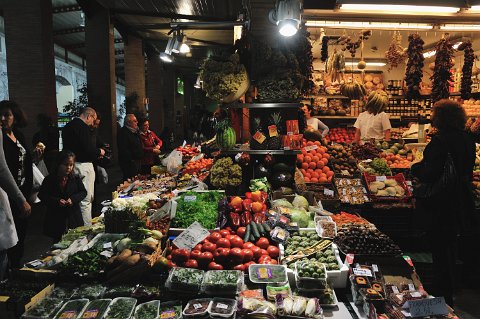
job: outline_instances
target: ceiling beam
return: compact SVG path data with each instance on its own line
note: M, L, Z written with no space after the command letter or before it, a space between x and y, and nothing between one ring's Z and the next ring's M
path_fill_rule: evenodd
M64 29L54 30L53 33L54 36L64 35L69 34L85 32L85 27L80 27L81 26L77 27Z
M118 8L110 8L111 12L117 14L135 15L152 17L156 17L174 19L184 19L188 20L207 21L218 21L233 20L237 17L218 17L191 15L179 14L175 13L159 12L148 12L141 10L124 9Z
M78 5L68 5L66 6L61 6L55 7L53 8L53 12L54 14L61 13L71 12L82 11L81 7Z

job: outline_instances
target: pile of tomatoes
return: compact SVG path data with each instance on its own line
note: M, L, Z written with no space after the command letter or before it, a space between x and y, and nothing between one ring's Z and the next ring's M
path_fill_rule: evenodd
M195 161L191 161L186 164L183 170L183 174L190 174L192 175L200 172L204 170L209 170L213 165L213 159L209 158L208 159L204 158Z
M245 227L240 227L236 233L229 228L212 232L207 238L197 245L190 251L186 249L173 249L167 257L169 261L169 267L182 267L215 270L232 269L247 272L250 264L278 264L279 250L277 246L271 244L268 238L262 237L258 239L255 243L243 241L242 237L245 231Z

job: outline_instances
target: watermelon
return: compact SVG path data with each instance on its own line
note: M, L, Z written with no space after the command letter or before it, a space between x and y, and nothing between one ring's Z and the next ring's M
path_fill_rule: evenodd
M216 142L220 149L225 150L226 150L230 149L234 147L236 143L236 134L234 130L229 124L230 123L226 120L222 121L217 125Z

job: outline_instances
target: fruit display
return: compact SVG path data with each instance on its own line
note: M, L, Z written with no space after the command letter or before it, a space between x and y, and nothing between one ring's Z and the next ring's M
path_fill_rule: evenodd
M382 153L380 156L386 160L389 167L395 169L409 169L412 163L413 155L409 157L403 157L399 155L388 154Z
M345 224L340 226L334 241L341 251L346 254L350 253L354 254L377 255L396 255L401 254L400 248L386 235L382 233L372 225L349 225Z
M407 127L399 127L397 128L392 128L391 131L391 139L396 140L402 139L403 137L403 133L409 130L408 129Z
M190 192L190 191L181 194L176 200L177 202L177 207L175 217L172 222L172 227L181 228L186 228L196 221L200 222L202 226L208 229L213 229L217 226L218 204L223 195L223 194L215 191L201 192Z
M353 100L359 100L363 98L366 94L366 90L363 84L361 84L355 81L355 82L350 83L346 83L340 86L340 93L345 96Z
M328 146L328 154L330 154L330 164L336 174L341 175L353 175L358 173L357 162L351 150L350 146L346 145L333 144Z
M407 155L408 151L402 144L398 143L389 144L389 143L385 141L383 142L378 142L374 145L379 149L381 150L385 153L390 153L396 155L396 154L403 155Z
M476 117L480 116L480 100L476 100L472 98L469 99L464 101L462 106L464 108L467 115L467 116Z
M381 152L380 151L376 146L370 143L366 143L363 145L354 144L351 146L352 150L352 154L355 158L359 160L372 159L379 156Z
M229 157L225 157L220 159L219 159L214 163L210 172L210 180L212 185L220 189L224 189L228 186L237 186L241 184L242 180L242 168L238 164L234 164L232 159Z
M334 222L336 222L337 226L337 230L342 227L340 226L353 224L358 225L369 225L370 223L366 220L358 215L352 214L345 212L340 212L342 213L332 215L331 217Z
M295 264L295 275L296 279L297 287L301 289L321 289L326 287L327 274L325 264L312 260L308 260L304 261L297 261Z
M292 234L287 240L285 244L285 247L282 258L282 263L288 265L292 268L290 265L297 260L305 258L310 259L309 257L316 257L315 254L331 246L331 241L329 240L320 238L315 230L301 230Z
M236 135L235 131L232 127L229 120L228 119L224 119L224 120L219 121L215 127L216 131L216 143L221 150L228 150L234 147L236 143Z
M380 197L400 197L411 196L404 182L396 179L398 175L391 178L386 178L382 181L377 180L373 181L367 181L369 190L371 194Z
M281 125L282 118L279 112L271 114L271 124L268 128L268 136L267 149L273 150L277 150L282 148L282 144Z
M375 158L372 160L367 160L363 161L358 164L359 169L363 172L366 172L371 175L387 176L391 176L393 174L392 173L386 159L384 158Z
M327 148L321 145L321 143L317 141L313 142L304 140L304 147L302 150L302 154L297 154L297 164L304 177L305 182L320 183L326 183L331 182L334 174L331 170L327 165L329 161L330 156L327 152Z
M184 146L180 146L175 149L180 152L185 160L185 158L189 159L199 154L200 153L200 149L199 151L198 147L190 145L191 144L187 144Z
M127 181L124 182L118 186L117 185L116 191L119 193L127 193L130 195L135 196L152 193L164 189L171 189L176 187L175 176L168 174L163 174L161 175L157 175L156 177L147 179L137 179L133 182Z
M228 201L228 224L231 227L236 230L240 227L245 227L244 231L241 235L246 241L250 240L250 237L245 234L246 232L254 237L257 235L257 240L261 233L265 235L268 233L261 224L265 222L266 218L265 214L267 210L266 200L268 196L266 192L258 190L253 192L247 192L245 198L242 198L238 196L231 197ZM270 228L266 226L268 230Z
M209 158L201 158L201 159L194 161L190 161L187 163L182 171L182 175L189 174L194 175L194 174L198 175L200 172L208 170L212 167L213 163L213 159Z
M353 205L360 205L370 201L367 195L367 192L360 179L338 178L335 179L335 183L339 197L342 203L345 203Z
M355 135L355 129L353 128L331 128L328 135L327 134L326 139L328 142L341 143L352 143L354 139Z

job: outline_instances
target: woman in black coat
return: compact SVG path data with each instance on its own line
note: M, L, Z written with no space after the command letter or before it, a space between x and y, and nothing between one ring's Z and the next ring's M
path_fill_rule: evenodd
M25 198L29 198L32 190L33 182L32 158L23 135L17 128L26 127L26 120L23 112L15 102L5 100L0 102L0 114L2 123L3 145L3 149L8 167L18 186ZM24 251L24 244L28 222L28 219L20 211L17 205L9 198L11 208L18 236L18 244L8 250L8 256L11 268L19 268L21 265L21 261Z
M443 173L448 152L451 155L458 179L458 185L454 190L450 189L442 191L429 198L417 198L418 207L422 207L423 211L419 217L423 220L431 245L434 274L434 286L431 294L445 297L448 304L453 305L453 293L457 246L457 239L459 235L475 231L474 216L474 202L471 186L472 176L475 160L475 143L471 135L465 131L466 115L461 105L456 102L444 99L436 103L434 107L431 119L432 125L438 132L433 136L431 141L425 148L422 161L411 166L411 173L422 183L428 184L435 183Z
M44 234L54 239L54 242L58 242L66 231L71 228L75 228L84 225L79 203L88 195L80 177L74 173L75 161L75 155L71 152L65 150L59 153L58 163L54 172L48 175L44 180L40 188L38 196L47 207L47 211L44 228Z

